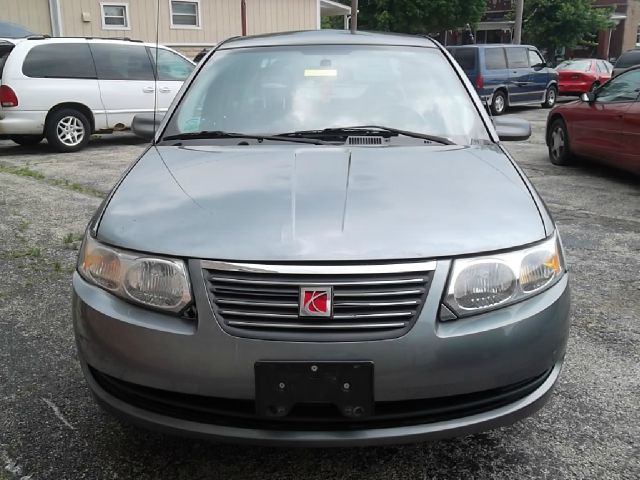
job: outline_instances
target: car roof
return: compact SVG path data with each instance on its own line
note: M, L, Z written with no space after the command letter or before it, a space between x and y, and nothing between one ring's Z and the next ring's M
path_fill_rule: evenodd
M344 44L403 46L426 47L436 48L436 43L431 39L425 36L421 36L387 33L379 33L360 31L352 33L348 30L314 30L312 31L286 32L246 37L234 37L224 42L219 48L224 49L273 46L300 45L315 45Z
M502 43L500 44L483 44L455 45L447 46L448 49L469 48L478 48L476 49L484 48L509 47L516 48L514 47L527 48L537 48L533 45L519 44L506 44Z

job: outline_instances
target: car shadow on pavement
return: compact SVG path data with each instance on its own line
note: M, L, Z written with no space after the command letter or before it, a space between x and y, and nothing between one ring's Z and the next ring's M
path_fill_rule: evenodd
M99 150L122 146L133 146L146 144L149 141L128 133L113 135L94 135L86 148L79 152L90 152L97 149ZM21 146L14 143L10 140L0 140L0 159L4 156L39 156L43 155L56 154L57 152L50 147L46 140L34 146ZM59 155L65 155L63 152Z

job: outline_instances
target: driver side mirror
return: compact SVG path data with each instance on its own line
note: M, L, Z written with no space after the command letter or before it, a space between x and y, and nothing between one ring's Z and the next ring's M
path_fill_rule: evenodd
M134 116L131 127L134 134L146 140L152 140L162 121L165 114L159 113L154 114L152 113L141 113Z
M532 133L530 122L521 118L505 117L499 117L492 119L499 138L502 141L523 141L529 139Z
M594 92L590 92L586 93L582 93L580 97L580 100L586 103L587 103L591 104L595 102L596 96Z
M548 66L547 62L542 62L533 66L533 69L536 70L540 70L544 68L548 67Z

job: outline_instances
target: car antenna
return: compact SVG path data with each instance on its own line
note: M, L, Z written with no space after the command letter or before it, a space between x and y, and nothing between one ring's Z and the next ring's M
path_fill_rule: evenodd
M350 25L351 29L351 33L354 34L357 32L357 27L358 5L358 0L352 0L351 5L351 20Z
M157 114L158 92L157 94L158 86L158 62L159 40L159 34L160 0L157 0L156 19L156 34L155 51L154 66L153 64L154 72L154 97L153 118L154 134L152 140L152 145L156 145L156 118Z

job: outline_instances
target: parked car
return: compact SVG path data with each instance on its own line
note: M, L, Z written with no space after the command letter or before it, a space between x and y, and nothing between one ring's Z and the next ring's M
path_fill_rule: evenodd
M406 442L461 434L508 424L539 409L548 398L562 367L569 325L569 286L559 235L547 208L499 139L526 139L531 133L529 122L495 118L496 128L458 66L438 43L423 37L322 30L230 39L218 46L188 83L158 126L150 114L136 116L134 131L154 140L155 148L147 149L118 184L88 226L73 279L73 318L79 356L88 385L101 405L125 419L170 432L231 441L300 446L353 445Z
M548 68L545 60L535 47L520 45L500 45L488 44L483 45L448 47L448 49L460 65L474 86L478 94L490 107L493 115L502 115L509 106L539 104L548 109L555 105L558 92L558 74L554 69Z
M613 68L611 64L605 60L595 59L576 59L572 60L567 60L558 65L556 69L559 73L559 94L569 96L577 96L590 91L594 91L601 85L610 79Z
M611 80L594 92L583 95L580 101L557 106L548 116L546 137L551 162L557 165L567 165L575 161L577 157L582 156L640 174L640 105L638 98L640 87L640 67L634 67Z
M633 49L625 52L616 60L612 74L613 77L617 76L629 69L635 66L640 65L640 49Z
M23 38L33 35L35 34L24 27L13 23L0 21L0 39L4 39Z
M105 133L129 128L135 114L143 112L166 111L183 82L193 69L195 64L170 48L158 46L157 81L154 74L156 53L156 45L133 41L102 39L30 37L26 39L5 42L0 45L0 101L0 135L7 135L20 145L35 145L45 137L53 148L61 152L77 151L86 146L92 133Z

